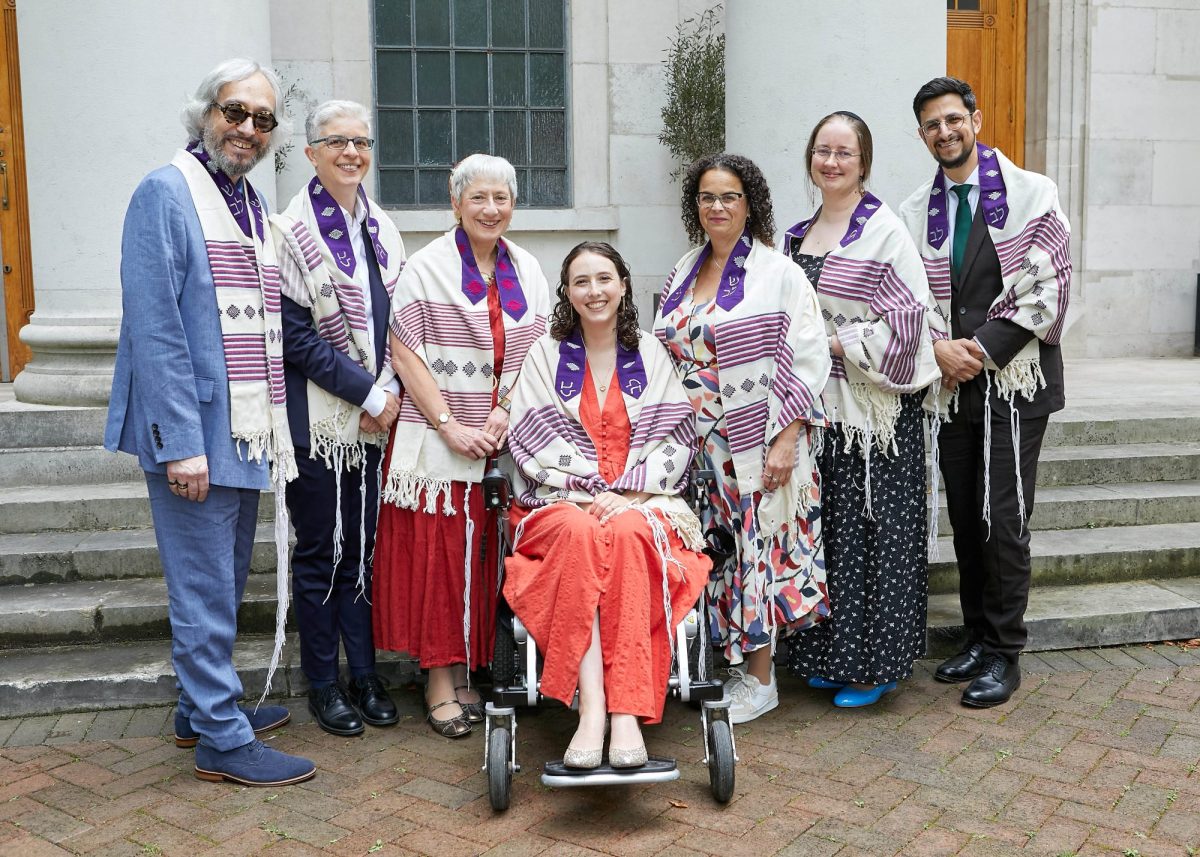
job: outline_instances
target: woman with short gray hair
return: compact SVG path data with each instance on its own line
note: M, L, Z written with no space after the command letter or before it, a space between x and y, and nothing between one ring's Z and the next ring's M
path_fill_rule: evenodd
M288 412L299 477L287 487L286 500L297 535L291 565L302 669L309 684L309 707L319 727L340 737L364 732L364 723L383 727L398 722L398 713L376 672L370 605L372 580L368 566L373 546L382 449L399 408L399 387L391 367L388 347L391 298L405 263L405 246L392 220L367 195L361 183L370 168L373 145L368 110L351 101L325 101L307 117L305 153L316 174L295 196L284 212L271 218L281 278L285 379L289 400ZM350 673L344 685L338 670L339 643Z
M550 289L535 257L503 237L510 224L517 195L515 170L505 159L477 153L457 164L448 183L457 226L411 256L394 293L391 332L392 363L405 388L387 456L375 556L374 628L377 647L410 653L429 674L425 697L430 727L447 738L464 738L483 717L480 697L469 685L469 671L489 664L492 655L497 584L495 562L480 562L482 545L493 559L499 549L494 520L485 518L481 485L486 461L506 446L511 390L529 347L545 332Z

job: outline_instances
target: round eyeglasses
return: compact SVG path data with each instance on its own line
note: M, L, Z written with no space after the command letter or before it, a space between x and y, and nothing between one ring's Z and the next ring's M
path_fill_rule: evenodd
M235 126L241 125L248 117L252 118L254 128L263 133L268 133L275 129L279 124L277 119L271 111L261 111L253 114L240 102L232 101L223 105L213 101L211 106L219 110L227 122Z

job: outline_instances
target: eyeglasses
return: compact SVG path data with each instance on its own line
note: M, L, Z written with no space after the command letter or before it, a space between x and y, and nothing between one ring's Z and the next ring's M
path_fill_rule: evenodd
M238 126L242 124L248 116L252 118L255 129L264 133L272 132L278 125L278 121L273 113L269 111L263 111L251 114L242 103L233 101L223 105L212 101L211 106L219 110L231 125Z
M718 201L721 203L722 207L727 209L732 207L738 203L746 194L738 192L729 192L718 195L705 192L696 194L696 201L700 208L709 209L715 206Z
M375 139L361 136L350 138L339 135L332 135L311 141L309 145L314 146L323 142L330 149L337 151L344 151L350 143L359 151L370 151L375 143Z
M919 128L921 134L925 137L930 137L936 135L939 131L940 127L944 124L948 131L957 131L972 114L967 115L957 114L949 114L943 119L931 119L921 124Z
M835 150L825 146L821 146L812 150L812 156L822 161L826 161L832 155L839 162L845 162L859 156L859 153L844 149L839 149Z

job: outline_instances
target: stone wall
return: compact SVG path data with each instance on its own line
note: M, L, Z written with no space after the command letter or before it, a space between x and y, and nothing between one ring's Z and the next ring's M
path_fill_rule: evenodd
M612 240L629 262L644 323L648 327L651 300L687 244L679 219L678 185L670 179L674 166L667 151L657 140L664 89L661 61L678 23L708 7L717 0L672 0L650 3L635 0L579 1L570 5L568 53L572 206L566 209L520 210L514 215L511 238L536 254L553 286L562 259L573 244L585 239ZM275 65L288 80L298 81L313 104L333 96L373 104L371 0L271 0L271 34ZM448 200L444 211L398 209L390 212L412 253L453 224ZM278 181L278 196L284 203L310 178L311 168L303 154L303 127L300 121L287 168ZM366 186L372 193L375 179L372 174Z

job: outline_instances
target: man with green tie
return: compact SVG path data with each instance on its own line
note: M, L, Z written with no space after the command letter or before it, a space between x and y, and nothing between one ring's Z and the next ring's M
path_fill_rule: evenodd
M1020 684L1018 657L1028 639L1024 619L1030 585L1029 516L1033 508L1037 461L1049 414L1064 407L1062 358L1059 347L1070 289L1069 225L1060 208L1055 184L1044 176L1020 169L996 149L976 141L984 119L969 84L951 77L940 77L922 86L913 101L919 134L939 166L937 173L903 204L900 213L921 253L929 279L932 302L928 316L943 383L930 395L944 419L937 432L935 450L945 488L959 574L965 637L962 651L939 666L934 677L943 682L970 682L961 696L964 706L988 707L1005 703Z

